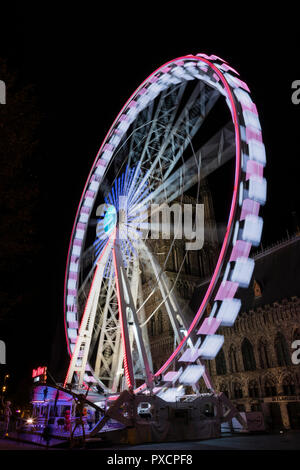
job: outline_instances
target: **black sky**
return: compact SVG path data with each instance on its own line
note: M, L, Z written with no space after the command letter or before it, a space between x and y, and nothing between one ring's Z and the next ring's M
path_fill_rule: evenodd
M25 334L13 333L17 325L8 332L0 331L0 337L7 337L7 366L17 378L16 383L28 375L31 369L48 361L54 350L64 360L66 351L62 336L55 336L56 328L62 333L64 272L69 239L77 206L89 171L98 149L116 115L130 95L152 71L170 59L191 53L203 52L217 55L225 59L240 72L241 78L247 82L259 112L267 155L268 202L264 210L265 223L263 241L264 247L294 231L292 212L299 212L299 141L300 108L291 103L291 82L300 78L299 59L296 43L296 31L291 27L282 34L282 20L258 20L258 14L245 23L245 12L230 25L221 14L217 23L212 13L207 16L200 11L193 14L186 9L174 18L163 17L161 12L155 4L150 15L140 11L124 16L116 10L110 12L74 7L64 10L45 7L41 10L18 5L8 17L1 31L0 57L6 59L9 67L16 73L21 84L33 83L42 117L39 132L39 158L35 170L41 189L40 209L37 216L41 235L42 255L28 274L34 286L31 309L22 312ZM4 368L0 364L0 380ZM26 335L30 330L30 341Z

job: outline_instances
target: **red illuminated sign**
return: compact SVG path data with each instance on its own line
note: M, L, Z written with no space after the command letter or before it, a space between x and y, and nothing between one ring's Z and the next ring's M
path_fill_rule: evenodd
M32 378L33 378L43 375L47 373L47 367L38 367L37 369L33 369L32 374Z

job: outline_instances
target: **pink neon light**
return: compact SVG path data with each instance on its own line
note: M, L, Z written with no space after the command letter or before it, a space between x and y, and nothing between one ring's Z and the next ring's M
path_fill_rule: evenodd
M253 160L248 159L250 160L247 161L246 170L246 180L247 180L252 176L256 176L263 177L263 165Z
M224 71L228 71L229 70L233 72L239 76L239 73L233 68L227 64L222 64L222 66L221 66Z
M238 287L238 283L233 282L229 281L223 281L221 284L215 297L215 300L220 300L229 299L233 298L235 294Z
M258 216L260 207L260 204L257 202L250 199L245 199L243 202L241 214L240 219L241 221L245 219L247 215L252 214Z
M235 261L240 257L249 257L250 252L251 248L251 243L245 241L239 240L237 240L234 246L230 257L230 261Z
M213 335L217 330L220 325L221 322L215 318L213 317L207 317L209 318L205 318L200 328L197 333L198 335L202 334L203 335Z
M258 115L257 108L255 104L256 103L250 102L252 103L248 102L246 103L245 102L241 103L241 104L243 111L247 111L247 110L252 112L254 114Z
M252 140L256 140L260 142L262 142L262 135L260 131L253 128L247 127L246 130L246 137L247 141Z
M163 380L167 382L171 382L178 377L179 374L178 371L169 371L163 378Z
M190 349L186 349L182 356L179 358L179 362L195 362L198 358L200 355L200 349L192 349L188 348Z

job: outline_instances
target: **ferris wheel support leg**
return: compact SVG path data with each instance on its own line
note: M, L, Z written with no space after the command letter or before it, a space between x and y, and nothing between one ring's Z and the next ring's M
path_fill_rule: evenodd
M116 393L117 392L120 381L121 378L122 380L122 365L124 356L123 349L123 345L121 341L120 342L120 343L118 355L116 355L116 359L115 364L116 362L116 372L113 379L111 387L112 393Z
M228 422L232 420L234 418L236 418L238 422L242 425L244 432L248 429L247 423L237 409L232 403L223 392L219 394L219 401L222 408L227 408L227 411L223 411L221 416L222 422Z
M146 382L149 388L153 388L153 378L151 373L147 356L142 336L130 287L123 264L118 238L117 239L114 245L113 255L116 278L116 282L118 295L119 315L120 316L124 351L124 366L127 383L129 388L134 387L134 373L128 325L128 321L132 323L141 363L144 369Z

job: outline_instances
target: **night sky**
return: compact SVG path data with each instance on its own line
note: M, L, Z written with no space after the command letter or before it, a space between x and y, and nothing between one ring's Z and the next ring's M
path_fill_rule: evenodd
M7 342L7 366L0 365L0 382L5 371L11 372L11 393L20 401L20 390L25 390L33 367L48 364L56 379L58 364L65 365L66 355L63 332L63 290L65 265L69 240L78 203L93 160L113 120L129 96L152 71L170 59L191 53L203 52L220 56L239 71L242 79L248 84L259 112L267 155L268 202L263 211L265 223L262 243L264 247L296 231L295 217L299 215L299 142L300 106L293 105L291 99L293 81L300 78L299 62L296 47L296 28L282 36L279 24L259 23L255 18L246 24L243 17L231 26L219 17L220 24L213 21L209 27L204 15L180 15L174 20L165 22L161 13L119 16L117 23L112 12L85 10L31 10L18 6L1 28L0 61L0 79L6 80L7 72L13 77L14 83L7 91L6 112L1 109L0 128L7 143L7 116L18 116L19 122L10 121L16 129L11 137L9 151L1 145L1 226L3 231L1 241L1 276L5 278L1 290L0 338ZM15 227L24 243L24 249L7 231ZM15 147L17 168L10 169ZM19 101L21 109L15 110Z

